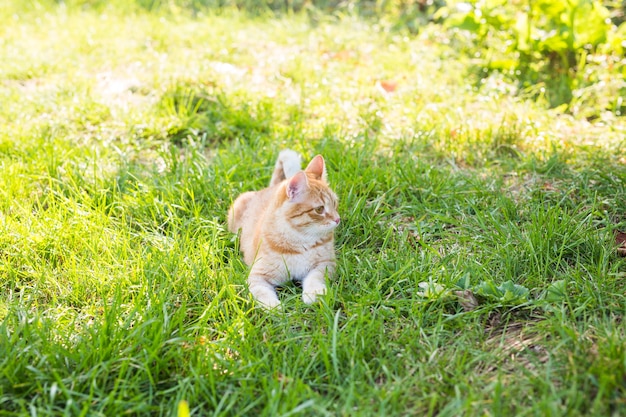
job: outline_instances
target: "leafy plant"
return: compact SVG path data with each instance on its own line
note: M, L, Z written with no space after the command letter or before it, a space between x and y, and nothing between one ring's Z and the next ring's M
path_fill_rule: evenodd
M529 289L523 286L516 284L511 281L507 281L497 286L492 280L487 280L481 282L476 288L476 294L505 305L517 305L522 304L528 301Z
M426 302L453 298L455 293L463 306L464 301L471 299L473 304L472 309L476 308L481 302L473 296L478 295L482 301L492 302L508 307L520 305L535 301L529 298L529 289L521 285L508 281L499 284L488 278L473 286L469 286L461 282L457 283L456 286L463 289L463 291L454 290L432 281L418 283L419 289L416 294Z
M445 27L469 32L475 42L473 56L480 57L479 64L486 71L502 71L520 82L524 89L539 83L544 87L532 90L546 95L551 105L556 106L570 102L573 97L573 90L595 81L584 77L589 55L595 53L602 45L604 53L621 53L626 27L623 22L618 28L610 21L611 11L598 0L533 0L509 2L500 0L478 0L466 2L452 2L438 11L435 17L442 20Z

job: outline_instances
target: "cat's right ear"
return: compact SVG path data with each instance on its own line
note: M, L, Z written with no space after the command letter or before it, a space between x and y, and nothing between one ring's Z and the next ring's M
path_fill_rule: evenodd
M306 175L303 171L299 171L290 179L287 185L286 190L287 195L290 201L295 202L299 201L304 194L304 193L308 188L308 180Z

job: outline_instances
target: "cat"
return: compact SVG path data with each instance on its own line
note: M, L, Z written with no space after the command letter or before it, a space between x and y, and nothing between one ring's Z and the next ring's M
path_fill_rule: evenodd
M245 263L251 267L247 281L250 293L263 307L271 309L281 305L274 288L290 280L302 281L302 300L308 304L314 303L318 296L326 293L325 275L331 277L335 270L334 230L341 221L337 210L338 198L328 185L324 158L320 154L314 157L302 172L300 155L292 150L280 151L268 189L242 193L230 207L228 215L228 229L235 234L241 229L240 246Z

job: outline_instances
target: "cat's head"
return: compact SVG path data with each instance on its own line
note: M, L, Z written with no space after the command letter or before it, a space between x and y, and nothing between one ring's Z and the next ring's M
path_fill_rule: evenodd
M306 234L320 236L328 233L338 226L340 219L337 209L338 199L327 183L327 177L324 159L321 155L316 155L305 170L297 173L286 182L283 205L286 220L292 227Z

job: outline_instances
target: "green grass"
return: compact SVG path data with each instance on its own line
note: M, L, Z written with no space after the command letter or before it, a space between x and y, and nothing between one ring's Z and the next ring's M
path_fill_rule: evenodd
M77 7L28 7L0 6L0 258L0 415L175 415L180 400L188 400L192 415L344 415L348 416L397 415L621 415L626 413L626 330L624 326L626 261L616 253L613 231L626 229L626 162L624 158L625 119L609 115L589 123L507 93L507 86L493 78L478 88L469 82L470 62L445 42L447 34L434 25L416 36L349 18L309 22L306 17L252 18L233 13L217 15L153 14L106 7L98 13ZM240 192L267 185L278 150L290 147L309 157L321 152L327 160L331 182L340 199L342 222L337 234L338 272L321 304L304 306L298 287L289 284L279 292L285 311L268 312L255 308L245 285L247 270L225 225L227 207ZM467 289L475 295L478 305L466 312L456 291ZM379 82L396 82L395 91L385 92Z

